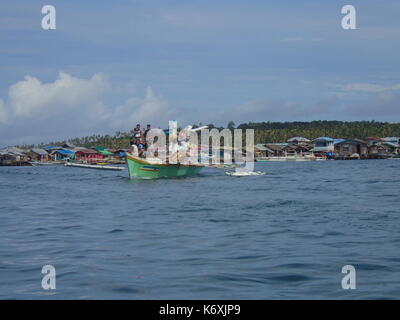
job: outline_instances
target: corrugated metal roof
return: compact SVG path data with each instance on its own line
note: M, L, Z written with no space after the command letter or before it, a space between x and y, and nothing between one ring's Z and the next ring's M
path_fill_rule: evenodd
M107 150L99 150L99 153L103 155L113 155L113 153Z
M395 148L399 148L400 147L399 144L386 141L384 142L383 143L383 144L388 145Z
M91 149L81 149L77 151L76 152L76 153L80 153L91 154L98 154L98 151Z
M395 140L399 141L400 139L400 137L385 137L381 139L384 141L390 141L388 142L393 141L397 141Z
M255 146L253 146L259 150L264 151L268 151L269 149L265 146L262 144L255 144Z
M76 147L73 143L67 142L63 144L64 149L65 148L69 148L72 149Z
M333 140L334 144L336 144L341 143L345 141L345 139L335 139Z
M334 139L329 137L327 137L321 136L323 137L319 137L315 139L313 140L315 141L334 141Z
M346 144L365 144L367 143L361 140L355 139L336 139L338 140L342 140L338 142L335 142L335 144L345 143Z
M53 153L59 153L63 155L70 155L74 153L73 151L65 149L59 149L61 150L57 150Z
M31 151L35 153L43 156L48 155L48 154L44 149L36 148L32 148Z
M23 156L25 155L24 152L26 151L16 147L8 147L0 150L0 154L4 155L9 154L14 155Z
M56 146L44 146L43 149L48 150L62 149L62 147Z
M312 140L306 139L308 138L297 136L299 137L294 137L287 140L287 142L291 142L295 141L302 142L309 142Z
M269 148L272 152L275 151L279 151L284 149L288 144L266 144L267 148Z

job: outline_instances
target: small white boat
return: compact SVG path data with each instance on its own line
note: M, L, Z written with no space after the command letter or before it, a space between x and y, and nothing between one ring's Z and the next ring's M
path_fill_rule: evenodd
M33 166L42 166L49 165L53 165L53 163L47 162L33 161L28 162Z
M120 171L125 169L125 167L115 166L97 165L82 164L76 163L67 162L63 165L71 167L87 168L92 169L111 170Z
M264 157L257 157L255 158L256 162L285 162L298 161L302 162L307 161L323 161L327 159L325 157L307 156L309 155L305 156L284 156Z
M265 172L257 171L237 170L239 171L226 171L225 173L230 176L235 176L239 177L248 176L258 176L267 174Z

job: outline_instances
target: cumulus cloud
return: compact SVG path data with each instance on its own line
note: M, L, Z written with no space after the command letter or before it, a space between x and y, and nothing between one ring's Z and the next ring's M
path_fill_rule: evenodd
M38 79L27 75L24 80L12 85L9 90L9 101L10 111L17 117L31 117L39 114L48 116L62 114L71 110L76 109L88 103L91 110L97 113L105 113L105 107L101 102L102 93L110 87L107 81L101 74L95 74L91 79L80 79L61 72L58 79L51 83L43 83Z
M7 118L7 113L5 104L3 100L1 98L0 101L0 124L3 123L5 123Z
M147 87L145 98L131 98L126 100L125 103L117 107L112 117L112 125L115 127L125 127L137 122L150 121L156 117L158 121L163 120L165 124L169 119L177 114L177 110L168 107L168 102L163 97L159 97L155 95L151 87Z
M131 129L138 122L167 121L169 116L173 116L174 110L169 108L168 102L164 98L156 96L150 86L143 97L135 97L127 96L124 102L119 105L111 105L106 102L110 95L122 93L118 88L114 88L107 77L101 74L96 74L88 79L83 79L61 72L56 80L45 84L33 76L27 76L21 81L14 84L9 88L7 101L0 99L0 144L38 143L38 142L69 138L97 133L107 133Z
M188 113L181 109L171 108L166 98L155 93L150 86L141 94L135 92L135 96L125 90L121 90L121 86L114 87L107 77L101 74L96 74L86 79L75 77L66 73L60 73L56 80L46 83L32 76L28 76L9 87L7 98L0 98L0 146L18 144L48 142L54 140L63 140L80 136L130 130L137 123L150 123L154 126L166 126L169 119L178 119L180 124L189 121L208 123L225 124L230 120L240 123L251 121L273 121L342 120L370 120L399 121L400 113L400 102L399 85L387 86L363 83L343 85L342 92L350 95L352 91L366 91L372 94L362 103L360 99L355 101L346 96L334 95L328 96L314 103L302 103L286 100L252 100L246 103L198 114L191 108ZM118 103L109 103L109 101L122 101Z

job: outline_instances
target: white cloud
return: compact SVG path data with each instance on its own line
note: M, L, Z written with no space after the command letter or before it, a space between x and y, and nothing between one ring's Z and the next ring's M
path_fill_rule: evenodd
M88 79L77 78L65 73L60 73L58 78L54 82L44 83L32 76L26 76L24 80L17 82L9 88L7 101L0 100L0 133L2 144L31 143L36 143L69 138L92 134L127 130L132 128L137 122L148 122L154 124L155 120L161 125L167 123L168 117L173 116L177 111L169 108L168 103L165 99L154 94L153 90L149 86L144 97L126 97L125 102L118 106L109 105L105 102L112 95L119 95L122 91L117 87L113 87L110 82L104 75L96 74Z
M7 118L7 113L5 104L3 100L1 98L0 100L0 123L5 123Z
M400 90L400 84L398 84L390 86L386 86L368 83L347 83L349 84L341 85L337 85L335 86L345 91L353 91L370 92L374 93L381 92L388 90Z
M294 42L292 43L301 42L319 42L324 40L321 38L315 38L297 37L293 37L291 38L285 38L280 41L285 42Z
M78 109L87 103L92 112L101 113L105 113L105 108L101 102L101 98L104 91L109 89L110 86L104 76L96 73L91 79L80 79L61 72L58 79L51 83L43 83L36 78L27 75L24 80L12 85L9 90L9 106L16 117L28 117L40 114L53 115L62 114L71 110Z
M152 120L157 119L157 121L162 122L167 125L169 118L177 115L177 110L171 109L169 108L168 103L163 97L159 97L155 95L151 87L147 87L145 98L131 98L125 101L125 103L117 107L112 117L112 123L114 127L132 127L138 122L152 122Z

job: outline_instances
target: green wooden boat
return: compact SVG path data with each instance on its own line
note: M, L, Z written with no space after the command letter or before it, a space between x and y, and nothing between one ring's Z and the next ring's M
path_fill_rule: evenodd
M126 156L126 161L128 168L130 178L147 179L168 178L172 178L189 176L193 176L199 173L204 166L202 165L197 165L189 164L191 165L179 164L155 164L146 160L142 158L137 157L127 153Z

